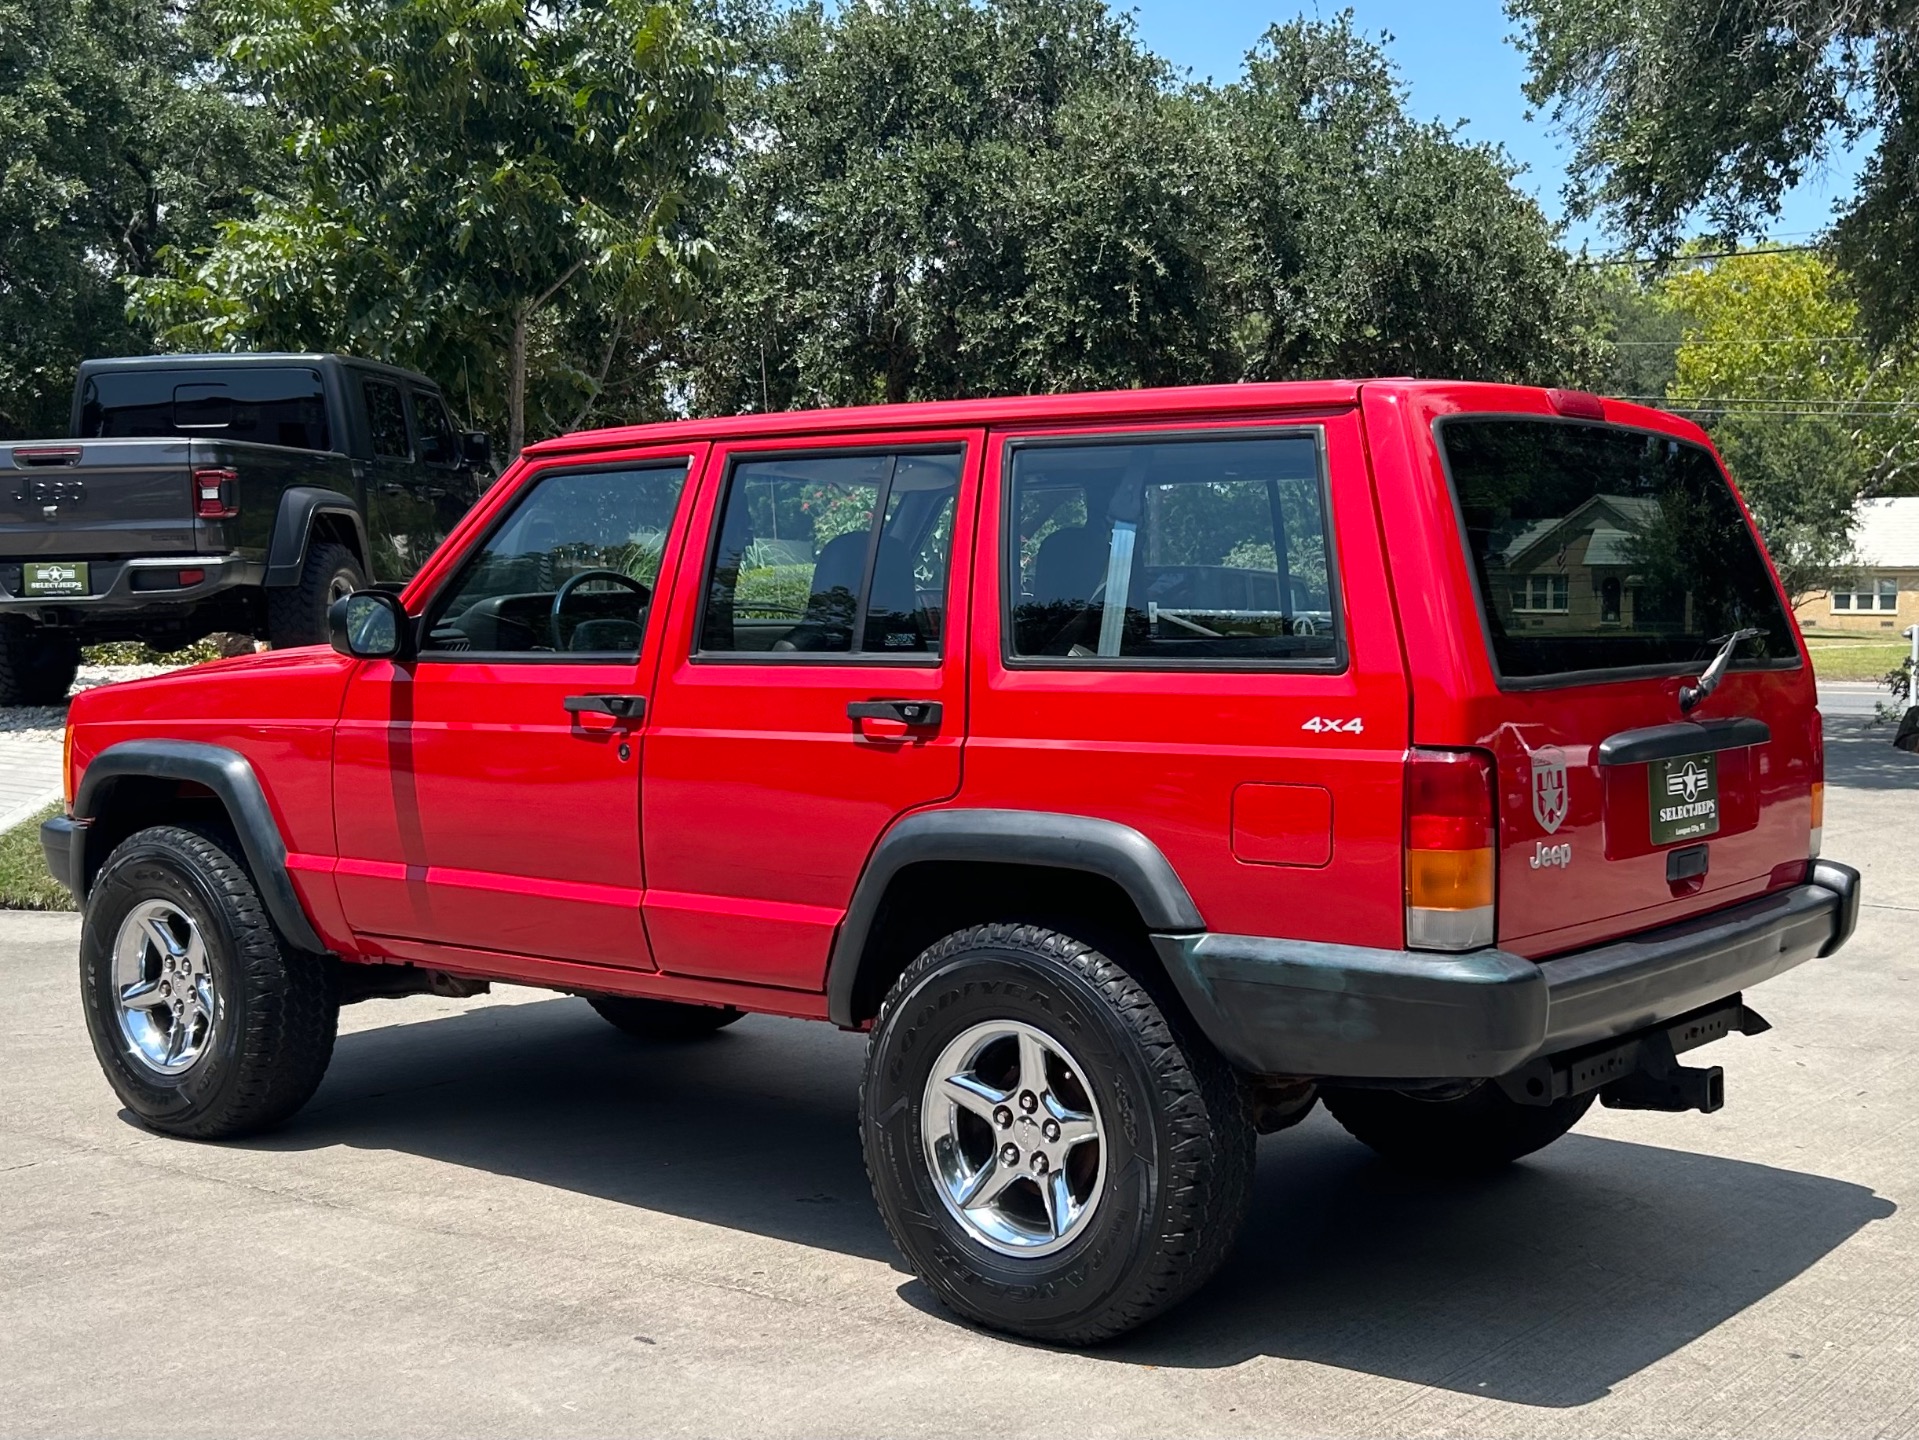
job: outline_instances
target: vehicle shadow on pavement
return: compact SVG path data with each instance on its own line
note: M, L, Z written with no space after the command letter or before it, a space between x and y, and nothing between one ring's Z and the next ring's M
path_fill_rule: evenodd
M1896 1206L1864 1187L1807 1173L1577 1134L1496 1177L1446 1182L1407 1177L1378 1161L1319 1111L1303 1127L1262 1140L1256 1195L1245 1235L1219 1277L1191 1300L1137 1334L1090 1353L1115 1362L1210 1369L1269 1354L1534 1406L1581 1406L1772 1293ZM244 1148L303 1151L337 1146L398 1151L899 1266L871 1199L859 1152L855 1108L863 1041L821 1025L753 1017L700 1043L650 1044L619 1035L578 1001L557 998L342 1034L328 1078L313 1102L284 1129ZM944 1316L918 1280L901 1284L904 1301Z
M1829 787L1919 791L1919 755L1896 749L1891 743L1897 726L1873 723L1857 717L1838 716L1825 718L1826 781Z

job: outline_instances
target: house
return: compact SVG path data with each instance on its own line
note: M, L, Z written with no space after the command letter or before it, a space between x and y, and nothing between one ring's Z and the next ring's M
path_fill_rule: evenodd
M1658 501L1647 497L1602 494L1591 497L1566 516L1537 521L1509 539L1496 553L1501 563L1492 575L1505 629L1512 633L1539 630L1591 634L1616 625L1625 631L1658 631L1687 621L1690 598L1683 590L1656 587L1644 576L1643 537L1658 528Z
M1899 632L1919 621L1919 497L1861 501L1854 548L1856 560L1843 585L1808 593L1795 600L1795 612L1802 628L1815 631Z

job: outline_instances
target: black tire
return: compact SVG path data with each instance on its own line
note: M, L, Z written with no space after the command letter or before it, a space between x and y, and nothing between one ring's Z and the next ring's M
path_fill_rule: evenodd
M353 551L339 543L314 541L309 544L300 579L295 586L267 589L267 637L275 649L327 643L329 636L327 614L332 602L344 594L367 587L367 577Z
M742 1019L745 1012L732 1007L692 1004L631 997L587 996L588 1002L599 1015L624 1033L642 1039L660 1041L690 1040L705 1037Z
M1237 1238L1250 1202L1255 1134L1244 1088L1235 1072L1202 1038L1186 1036L1131 974L1087 943L1037 926L995 923L950 934L917 957L892 988L872 1028L859 1100L866 1166L884 1221L908 1264L946 1306L983 1327L1066 1345L1096 1344L1138 1326L1195 1291L1219 1266ZM929 1160L920 1125L927 1084L940 1053L976 1026L996 1022L1028 1025L1072 1052L1086 1094L1103 1119L1104 1177L1089 1184L1084 1225L1050 1254L1009 1254L978 1239L956 1218Z
M64 703L75 680L81 656L78 642L69 632L45 629L28 621L0 620L0 705L50 706Z
M1484 1082L1460 1097L1438 1100L1386 1089L1321 1089L1327 1111L1354 1137L1397 1166L1435 1174L1472 1174L1495 1170L1548 1145L1568 1132L1591 1109L1596 1091L1540 1106L1518 1104L1493 1082Z
M81 982L85 1016L97 1058L120 1100L146 1125L165 1134L221 1140L278 1125L300 1108L318 1087L332 1055L339 1005L326 961L291 950L275 931L230 836L172 826L144 829L123 842L109 856L88 896L81 940ZM216 1015L199 1057L178 1074L163 1074L145 1060L121 1024L113 966L115 941L130 912L152 900L168 903L193 923L204 943Z

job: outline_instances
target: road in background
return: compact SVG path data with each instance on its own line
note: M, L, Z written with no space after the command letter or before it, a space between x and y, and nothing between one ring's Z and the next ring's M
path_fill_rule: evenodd
M0 1114L0 1435L151 1435L161 1425L203 1436L711 1434L1749 1436L1919 1436L1919 961L1919 764L1853 719L1830 719L1826 849L1866 872L1865 915L1853 944L1750 995L1777 1028L1700 1052L1727 1070L1728 1108L1713 1117L1595 1111L1573 1135L1497 1178L1442 1184L1384 1167L1324 1117L1263 1141L1251 1224L1221 1276L1181 1309L1123 1342L1083 1355L1003 1340L955 1324L897 1264L865 1186L853 1118L862 1040L821 1026L753 1017L700 1045L646 1045L613 1032L579 1000L505 987L484 1001L378 1000L348 1009L332 1070L315 1101L279 1133L243 1144L203 1145L160 1138L130 1123L97 1071L75 1001L74 917L0 915L0 1032L8 1037L9 1103Z

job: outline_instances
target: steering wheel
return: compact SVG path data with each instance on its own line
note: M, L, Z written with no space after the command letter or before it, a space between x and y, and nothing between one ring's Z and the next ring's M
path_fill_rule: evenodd
M566 648L561 632L561 615L566 601L579 586L590 580L603 580L613 582L634 592L643 606L650 598L650 591L647 586L622 572L606 569L589 569L570 577L556 591L549 613L549 635L554 651L562 651Z

